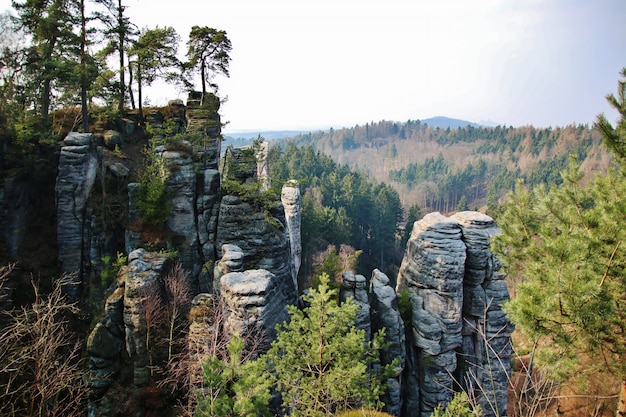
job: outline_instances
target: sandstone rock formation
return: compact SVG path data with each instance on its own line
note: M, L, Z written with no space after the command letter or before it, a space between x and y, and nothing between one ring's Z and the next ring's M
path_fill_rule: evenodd
M347 299L351 298L358 307L355 323L355 327L365 331L365 336L367 341L371 341L371 329L372 329L370 313L370 305L367 290L367 286L365 277L361 275L355 275L353 271L347 271L342 274L342 284L340 292L340 298L341 302L345 302Z
M236 334L241 336L257 332L262 344L266 347L276 336L276 325L285 322L289 318L286 306L292 302L293 296L290 288L284 288L277 276L266 270L258 270L246 270L242 272L231 272L221 277L221 294L225 301L227 313L224 328L227 334Z
M291 181L284 184L281 191L281 201L284 207L286 227L288 233L293 264L292 276L296 290L298 290L298 283L297 279L302 261L301 224L301 197L298 185L296 181Z
M93 134L71 133L65 138L60 154L56 186L57 234L58 255L62 273L69 274L73 277L72 283L64 289L71 300L77 300L81 297L82 283L86 281L86 273L88 268L89 258L83 255L89 252L88 242L90 218L86 213L86 204L99 171L100 159Z
M417 378L418 384L406 391L407 401L419 403L420 416L429 416L437 405L446 403L451 399L457 382L463 383L478 396L491 399L497 398L497 409L484 409L486 415L506 415L506 388L508 377L507 365L501 366L494 365L495 359L508 364L510 356L510 327L501 309L502 302L508 295L503 278L497 271L497 262L489 250L489 240L497 231L490 217L474 212L462 212L450 219L438 213L432 213L415 223L398 276L398 291L408 291L412 306L411 333L413 351L407 347L407 371L411 378ZM487 380L493 376L496 381Z
M404 369L406 360L405 339L405 327L399 309L397 294L391 285L388 276L376 269L372 273L370 281L371 329L372 333L385 329L385 341L388 346L381 352L381 365L388 365L399 359L395 374L387 380L388 387L384 399L386 412L398 417L402 410L402 373Z
M489 240L500 232L491 217L477 212L466 211L454 214L453 218L459 222L467 251L464 285L463 321L463 346L462 350L466 377L464 381L466 389L476 394L479 403L487 415L501 416L506 414L508 385L511 375L510 359L512 354L510 335L513 329L501 306L509 297L504 275L500 271L500 263L490 251Z

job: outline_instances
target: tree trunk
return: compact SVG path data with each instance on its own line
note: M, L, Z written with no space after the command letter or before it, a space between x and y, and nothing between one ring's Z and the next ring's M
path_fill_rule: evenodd
M125 82L125 65L124 56L125 34L125 29L123 17L123 12L122 1L118 0L118 25L119 29L118 36L118 41L120 81L119 91L120 97L119 96L118 110L122 113L124 109L126 89Z
M142 96L142 83L141 70L141 66L138 62L137 67L137 76L138 94L139 124L140 126L144 126L144 117L143 113Z
M80 77L81 81L81 109L83 130L84 134L89 132L88 110L87 103L87 87L86 64L86 29L85 6L84 0L81 0L80 4L81 12L81 49L80 56L81 64L80 69L81 73Z
M201 62L201 74L202 92L200 104L202 107L204 103L204 99L206 92L206 88L205 71L206 73L205 64L203 60Z
M621 385L620 396L619 394L618 404L616 412L616 416L619 417L626 417L626 381L622 381Z
M129 80L128 87L131 104L131 108L134 110L136 106L134 98L134 94L132 90L133 75L131 63L129 61L129 67L128 65L129 73Z

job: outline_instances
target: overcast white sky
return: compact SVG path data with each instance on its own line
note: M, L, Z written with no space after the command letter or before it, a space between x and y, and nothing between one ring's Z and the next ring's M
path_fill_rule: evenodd
M336 128L382 120L406 121L441 115L479 122L490 122L509 125L561 126L572 123L591 123L599 112L606 112L612 121L617 117L606 104L604 95L615 92L620 69L626 66L626 0L231 0L198 1L186 0L125 0L131 20L140 27L173 26L182 37L180 56L184 56L186 39L192 25L207 26L226 31L233 44L230 79L218 78L221 96L229 96L221 111L224 121L230 122L225 131ZM161 104L172 98L185 98L186 94L159 87L150 90L148 96L153 104ZM9 7L10 0L0 0L0 10Z

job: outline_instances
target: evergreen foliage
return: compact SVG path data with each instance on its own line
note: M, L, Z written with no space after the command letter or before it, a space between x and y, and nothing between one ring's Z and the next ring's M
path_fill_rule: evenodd
M204 391L200 396L194 412L195 417L258 417L271 415L268 407L270 396L269 383L262 373L262 361L251 361L243 362L242 357L242 352L244 348L244 340L233 335L228 344L228 357L223 359L216 356L209 357L203 365L203 378L205 385Z
M468 396L465 392L455 393L453 398L445 407L441 406L436 407L430 417L481 417L483 414L480 405L473 405L470 401Z
M160 229L165 225L171 213L171 204L169 200L169 194L167 191L167 184L170 174L164 158L153 149L145 151L146 157L146 164L142 170L138 173L139 191L137 205L140 212L142 221L147 225Z
M344 243L362 251L369 261L383 271L386 261L391 264L398 261L395 257L395 235L398 224L402 221L404 213L398 192L392 187L384 183L376 183L361 172L353 170L346 166L337 164L328 156L314 150L313 146L299 147L289 142L285 147L271 147L269 156L270 174L273 186L280 187L288 180L296 179L303 190L302 203L302 224L301 228L304 258L304 263L309 262L313 250L324 250L328 243L338 245ZM321 247L316 247L315 242L324 241Z
M329 416L348 409L363 407L378 409L382 406L378 399L384 389L382 382L386 368L378 375L371 373L372 365L377 362L378 349L382 347L382 334L377 333L371 342L366 342L364 331L353 327L358 307L351 299L339 306L336 297L336 292L330 289L328 275L321 275L318 289L311 289L309 294L304 296L307 306L303 311L294 306L289 307L290 321L279 327L277 338L264 358L268 367L268 376L282 397L284 411L293 416Z
M494 249L505 262L512 278L520 277L516 296L507 304L507 312L516 325L532 340L543 340L547 346L542 347L544 366L552 366L554 373L569 377L576 371L579 378L585 375L579 368L581 356L592 358L584 371L602 370L624 380L626 376L626 311L623 307L626 302L626 244L626 202L623 197L626 192L626 165L598 176L587 185L582 185L582 174L573 158L568 169L562 173L563 183L550 189L541 186L528 190L519 183L515 192L511 193L497 221L504 233L494 241ZM606 140L614 144L611 148L619 156L619 144L625 141L623 117L615 131L621 137ZM608 126L598 126L604 133Z

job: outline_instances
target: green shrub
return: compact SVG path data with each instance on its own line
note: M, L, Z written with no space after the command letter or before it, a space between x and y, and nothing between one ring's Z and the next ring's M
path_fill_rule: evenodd
M444 407L440 406L436 407L430 417L482 417L482 411L480 406L472 404L468 396L465 392L460 392L455 394L452 400Z
M139 173L138 177L139 183L139 188L137 206L144 224L160 229L165 225L171 213L172 208L169 200L170 194L167 189L167 183L170 175L163 157L154 152L144 151L148 155L147 163Z

